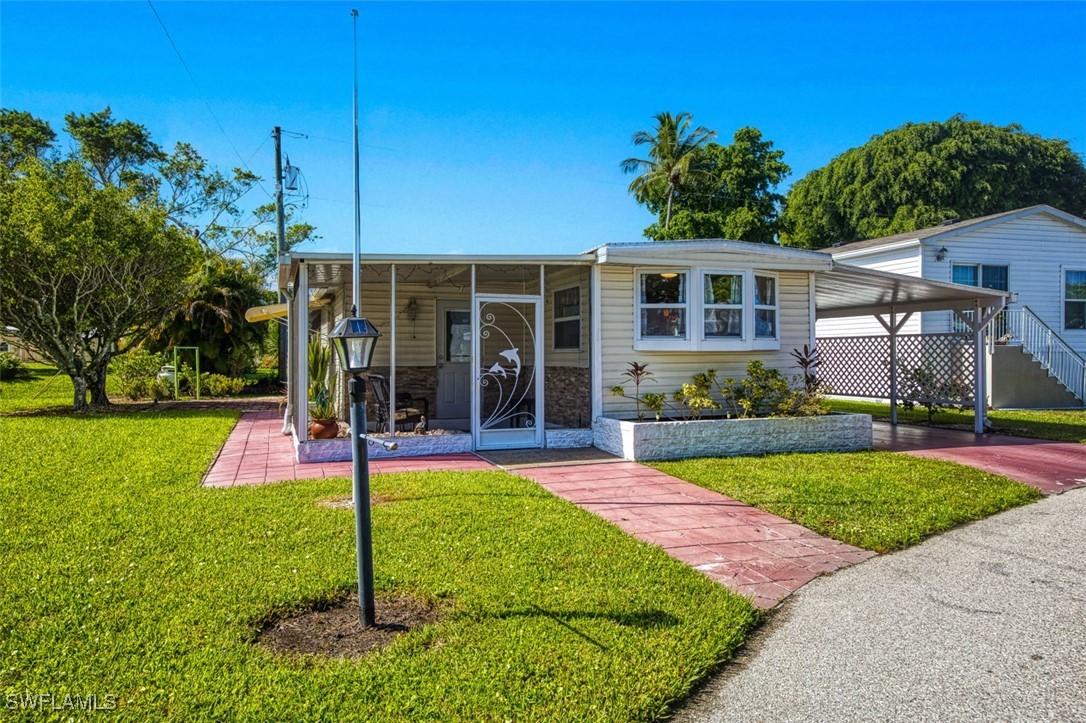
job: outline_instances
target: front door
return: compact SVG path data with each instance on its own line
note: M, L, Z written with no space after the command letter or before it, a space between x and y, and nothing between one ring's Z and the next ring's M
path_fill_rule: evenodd
M471 408L471 353L472 349L471 332L470 303L466 301L454 301L438 300L437 305L437 365L436 416L445 422L452 420L462 420L466 430Z
M544 428L542 414L543 377L542 348L537 331L542 327L542 306L540 297L515 295L477 295L475 301L474 335L475 353L475 371L473 428L476 450L542 447Z

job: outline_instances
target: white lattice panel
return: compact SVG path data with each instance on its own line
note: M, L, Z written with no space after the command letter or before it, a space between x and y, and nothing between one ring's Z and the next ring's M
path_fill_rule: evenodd
M972 338L963 334L919 334L897 336L898 374L898 399L923 403L972 404L975 369ZM855 337L831 337L819 339L817 347L819 355L819 377L829 388L831 393L844 396L890 398L890 352L889 335Z

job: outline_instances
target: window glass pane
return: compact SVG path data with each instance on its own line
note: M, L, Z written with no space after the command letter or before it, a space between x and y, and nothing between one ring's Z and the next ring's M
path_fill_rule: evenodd
M580 345L580 321L576 319L558 322L554 323L554 349L578 349Z
M775 280L773 277L755 276L755 304L771 306L776 304L775 295Z
M1067 301L1065 304L1065 317L1064 329L1086 329L1086 302L1074 301Z
M446 361L451 362L465 362L471 360L471 330L470 313L466 311L446 311L445 325Z
M571 288L554 292L554 317L557 318L579 316L580 312L580 287L573 287Z
M982 287L989 289L1007 291L1008 289L1008 266L994 266L986 265L981 268Z
M955 283L972 286L978 286L978 280L977 276L978 270L976 266L970 265L953 264L952 267L952 281Z
M776 338L776 310L770 309L760 309L755 311L755 327L756 337L763 338Z
M686 338L686 327L685 308L654 308L641 310L641 334L643 338L652 337L677 337Z
M737 274L706 274L704 278L704 300L706 304L734 304L741 305L743 297L742 284L742 276Z
M1086 300L1086 270L1071 270L1066 271L1065 292L1065 299Z
M737 309L705 309L704 332L706 338L742 337L742 309Z
M641 303L654 304L686 304L686 273L679 273L673 278L664 278L661 274L655 273L642 274L641 281Z

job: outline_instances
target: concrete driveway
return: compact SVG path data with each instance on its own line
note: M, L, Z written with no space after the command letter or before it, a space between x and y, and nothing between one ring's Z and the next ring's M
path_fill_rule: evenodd
M756 636L744 656L721 673L677 715L680 721L1010 720L1086 720L1086 490L1075 490L956 529L900 553L879 557L812 582L793 595Z

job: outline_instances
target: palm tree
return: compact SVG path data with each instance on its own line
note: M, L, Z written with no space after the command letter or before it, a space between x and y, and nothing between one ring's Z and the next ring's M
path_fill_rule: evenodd
M655 115L656 125L655 132L639 131L632 136L633 145L649 145L649 159L628 158L620 163L624 173L642 173L629 185L629 190L640 203L649 203L666 194L666 211L664 229L669 228L673 198L679 190L706 175L694 162L697 150L717 136L716 132L701 126L691 129L692 114L683 112L673 115L667 111Z

